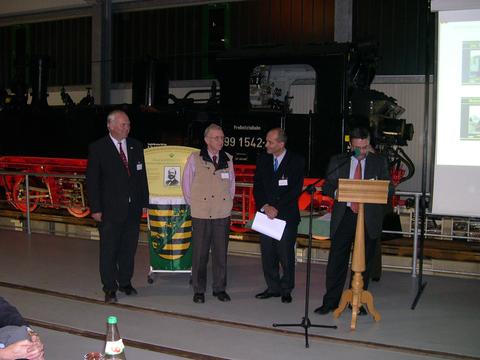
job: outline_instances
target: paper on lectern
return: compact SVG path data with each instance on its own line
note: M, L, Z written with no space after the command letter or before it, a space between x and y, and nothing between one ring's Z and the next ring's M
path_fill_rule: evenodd
M257 211L252 225L252 229L263 234L273 238L277 240L281 240L286 225L286 221L279 219L275 218L273 219L269 219L268 216L263 213Z

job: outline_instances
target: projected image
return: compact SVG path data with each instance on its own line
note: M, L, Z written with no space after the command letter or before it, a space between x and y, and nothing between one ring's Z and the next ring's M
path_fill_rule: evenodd
M480 41L464 41L463 44L462 74L462 84L467 85L475 85L480 84Z
M480 140L480 98L462 98L461 113L461 140Z

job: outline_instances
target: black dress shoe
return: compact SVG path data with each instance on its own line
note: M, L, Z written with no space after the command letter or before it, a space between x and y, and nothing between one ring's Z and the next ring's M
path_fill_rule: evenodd
M119 287L119 291L122 292L123 292L127 295L137 295L138 293L136 289L131 285L128 285L123 287L121 286Z
M217 299L223 302L227 302L232 300L231 299L229 295L224 291L219 291L221 292L213 292L213 296L219 298Z
M315 309L314 312L318 314L323 315L327 314L335 309L335 308L324 304L322 306Z
M357 315L364 316L368 314L367 311L363 305L359 308ZM352 305L350 303L348 306L349 309L352 309Z
M292 302L292 298L291 294L284 294L283 296L282 294L281 301L283 303L290 303Z
M118 301L116 296L116 292L114 291L105 291L105 303L116 303Z
M358 315L363 316L367 315L367 311L364 306L361 306L359 310Z
M260 299L267 299L273 297L280 297L280 293L275 293L269 292L268 288L267 290L264 291L255 295L255 298Z
M205 298L204 293L195 293L193 297L193 302L198 303L203 303L205 302Z

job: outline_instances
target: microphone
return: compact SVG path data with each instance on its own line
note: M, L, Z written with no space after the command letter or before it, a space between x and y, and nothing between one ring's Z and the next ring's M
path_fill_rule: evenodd
M361 152L358 148L354 148L356 149L350 150L345 154L349 157L354 156L354 157L358 157L361 153Z

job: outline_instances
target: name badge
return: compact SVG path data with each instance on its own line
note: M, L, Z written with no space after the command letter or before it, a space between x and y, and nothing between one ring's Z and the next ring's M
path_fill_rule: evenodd
M288 186L288 179L280 179L278 183L280 187L281 186Z
M136 167L137 171L141 171L143 169L143 165L141 163L137 163Z
M229 179L229 173L227 172L222 172L221 174L221 178L224 179Z

